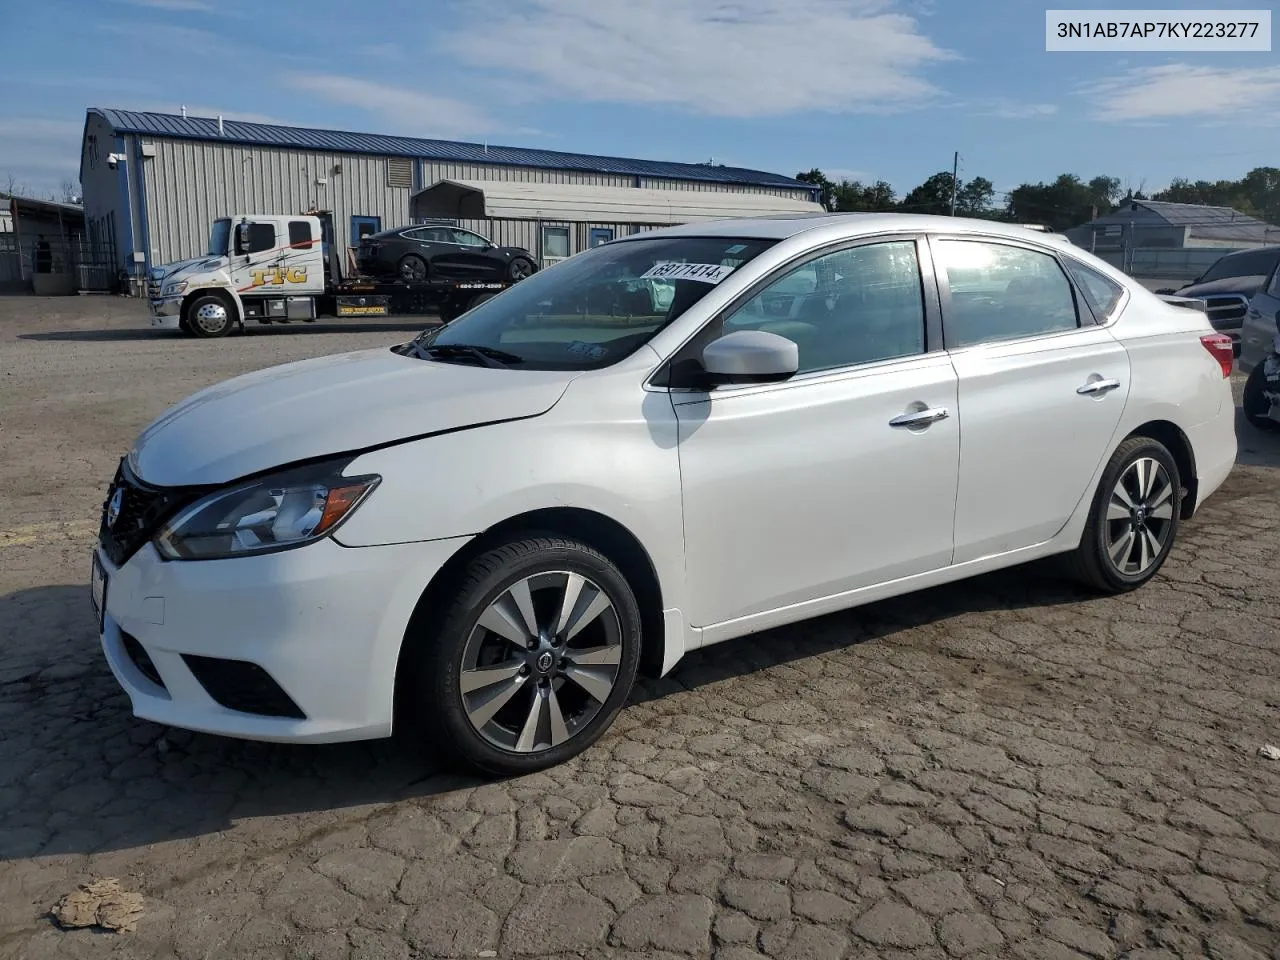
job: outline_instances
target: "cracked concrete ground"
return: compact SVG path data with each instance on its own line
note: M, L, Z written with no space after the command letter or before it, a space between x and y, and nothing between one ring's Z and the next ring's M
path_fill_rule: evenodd
M1258 755L1263 743L1280 743L1280 440L1240 424L1241 465L1191 524L1158 580L1126 598L1089 598L1036 570L1012 571L729 643L692 656L668 679L643 684L613 730L581 759L540 775L490 785L442 773L394 743L289 748L192 735L133 720L97 649L85 586L96 510L116 460L145 422L194 389L235 373L290 359L394 341L413 327L312 326L202 343L149 333L137 303L110 298L0 302L0 957L273 958L541 957L900 958L1280 958L1280 763ZM136 933L61 932L44 916L61 895L103 876L146 898Z

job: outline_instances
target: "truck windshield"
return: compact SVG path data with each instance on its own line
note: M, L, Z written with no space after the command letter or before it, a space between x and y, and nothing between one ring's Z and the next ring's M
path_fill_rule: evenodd
M733 273L777 241L756 238L684 237L631 240L592 248L529 277L446 325L424 333L413 342L419 354L438 358L455 355L464 348L503 357L504 363L523 369L597 369L613 364L634 352Z
M231 229L231 219L219 219L213 223L211 231L208 251L208 255L225 255L228 251L228 247Z

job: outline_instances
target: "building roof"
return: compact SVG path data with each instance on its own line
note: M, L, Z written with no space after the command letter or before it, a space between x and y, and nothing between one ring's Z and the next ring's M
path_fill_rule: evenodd
M824 211L817 202L770 195L707 191L644 189L600 186L444 179L415 194L410 201L410 216L425 218L440 217L464 219L501 218L561 220L572 222L609 222L665 225L731 217L774 215L805 215Z
M30 212L41 212L56 216L60 213L73 219L84 217L84 209L82 205L22 196L8 193L0 192L0 201L6 210L13 209L26 210Z
M91 107L87 114L101 116L115 132L251 145L394 156L449 162L482 163L561 170L573 170L624 175L811 190L813 186L782 175L736 167L623 158L514 147L223 120L221 133L217 118L185 117L177 115Z
M1186 227L1190 237L1208 240L1231 241L1263 244L1280 240L1280 228L1229 207L1144 200L1125 200L1111 213L1097 219L1094 223L1112 223L1126 221L1132 207L1141 208L1157 216L1171 226Z

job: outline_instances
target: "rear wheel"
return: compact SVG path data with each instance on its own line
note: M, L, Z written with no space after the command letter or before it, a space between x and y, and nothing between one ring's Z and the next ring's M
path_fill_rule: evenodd
M519 775L559 764L592 745L611 724L627 698L639 665L641 637L640 612L634 593L617 567L603 554L577 541L551 536L526 539L501 546L472 561L436 627L408 640L419 644L414 695L429 739L463 762L493 775Z
M189 331L197 337L206 338L222 337L229 333L235 323L234 308L223 295L215 293L198 295L188 305L185 312L185 318Z
M425 259L413 254L405 255L399 262L397 269L401 279L408 282L420 282L426 280L428 273L428 267Z
M1104 471L1080 545L1067 559L1070 570L1082 583L1108 593L1122 593L1143 585L1158 572L1174 543L1180 520L1182 481L1174 458L1163 444L1148 437L1133 437L1120 445Z
M1259 363L1253 368L1246 381L1243 391L1242 406L1245 417L1252 426L1259 430L1270 431L1280 430L1280 424L1269 417L1272 406L1270 399L1264 394L1264 363Z

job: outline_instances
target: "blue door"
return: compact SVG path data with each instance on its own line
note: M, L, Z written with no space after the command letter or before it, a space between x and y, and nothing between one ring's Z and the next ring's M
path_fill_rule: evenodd
M362 238L381 232L381 218L377 216L351 216L351 247L359 247Z
M614 240L614 230L610 228L593 227L590 231L590 246L594 247Z

